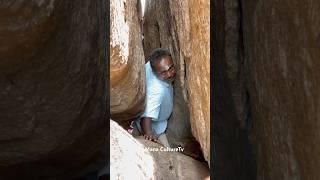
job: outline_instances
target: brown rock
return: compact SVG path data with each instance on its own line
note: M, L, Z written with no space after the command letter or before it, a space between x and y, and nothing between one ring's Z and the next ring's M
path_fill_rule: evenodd
M193 159L178 152L169 151L160 145L144 139L142 137L137 139L134 138L115 122L111 120L110 123L110 145L111 149L110 154L111 160L110 173L111 171L110 179L153 179L157 180L164 179L174 180L179 179L184 179L188 180L208 178L209 174L208 167L201 163Z
M57 7L57 1L51 1L41 2L43 1L27 2L23 3L22 1L16 2L1 2L0 10L1 14L0 23L1 28L0 33L1 33L0 48L1 59L0 70L1 73L13 73L31 63L32 56L41 53L41 47L46 45L46 43L56 30L57 26L57 22L54 18L53 12Z
M256 179L256 165L254 152L252 144L249 140L252 132L252 119L250 113L250 97L247 91L245 81L245 73L243 57L243 47L241 25L241 3L237 0L215 0L213 3L213 20L211 25L215 31L211 34L214 40L212 44L214 50L212 60L213 69L211 72L212 82L211 86L213 91L213 100L212 107L213 111L212 123L214 128L212 130L214 139L211 145L214 155L213 160L215 167L215 177L218 179Z
M244 73L243 62L242 31L240 30L241 20L240 4L238 0L224 0L224 17L225 25L224 29L225 33L224 39L224 49L223 53L224 57L226 75L228 79L228 83L231 93L231 97L229 97L232 101L237 118L236 120L240 122L241 128L245 128L247 124L246 123L246 119L248 114L247 100L245 89L245 78ZM217 18L221 18L220 13ZM230 114L230 110L228 110Z
M105 82L103 74L106 70L102 53L106 48L102 37L104 29L102 20L105 16L101 1L42 1L38 0L32 1L1 1L0 9L0 104L0 180L7 176L14 178L19 175L27 179L45 179L51 177L63 179L91 171L102 165L98 159L105 159L105 155L99 154L105 147L106 122L104 119L105 109L101 108L106 106L103 98L105 93L103 87Z
M118 121L131 119L139 115L144 109L145 85L144 55L142 45L142 36L139 21L139 16L137 6L137 0L130 1L123 0L119 1L111 1L110 8L111 31L110 42L111 55L110 58L110 110L112 118Z
M190 114L192 131L193 134L199 142L204 152L205 159L210 162L210 49L209 44L210 36L210 1L206 0L193 0L189 1L190 13L189 17L190 19L190 35L191 51L192 53L189 61L186 61L189 99Z
M245 62L248 74L248 86L251 99L252 113L256 138L258 170L258 179L319 179L320 155L320 115L319 94L320 86L319 82L320 78L319 63L320 53L319 49L320 5L319 1L271 1L241 1L243 6L243 26L246 57Z

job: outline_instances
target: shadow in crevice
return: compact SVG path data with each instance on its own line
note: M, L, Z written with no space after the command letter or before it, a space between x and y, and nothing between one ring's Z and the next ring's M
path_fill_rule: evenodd
M213 72L212 76L213 80L213 122L213 138L212 142L213 152L213 159L214 179L222 180L226 179L249 180L255 180L257 168L256 166L255 151L251 138L251 134L253 122L251 116L250 94L248 93L245 82L245 59L242 33L241 12L241 0L214 0L213 5L213 20L214 24L213 41ZM229 23L237 18L237 24ZM239 73L233 74L232 75L232 69ZM242 97L238 99L235 99L238 95ZM235 7L235 2L239 6Z

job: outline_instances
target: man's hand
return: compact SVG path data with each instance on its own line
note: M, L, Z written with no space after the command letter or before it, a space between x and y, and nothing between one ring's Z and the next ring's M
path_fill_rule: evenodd
M151 124L152 120L150 117L143 117L142 119L141 117L140 125L142 129L143 133L145 139L152 141L157 141L157 136L153 133Z

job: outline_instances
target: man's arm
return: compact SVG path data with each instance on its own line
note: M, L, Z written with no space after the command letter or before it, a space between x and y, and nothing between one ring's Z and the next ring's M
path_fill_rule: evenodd
M142 117L140 123L141 128L143 132L143 134L145 138L145 139L153 141L157 141L157 138L155 134L153 133L151 124L152 122L152 118L148 117Z

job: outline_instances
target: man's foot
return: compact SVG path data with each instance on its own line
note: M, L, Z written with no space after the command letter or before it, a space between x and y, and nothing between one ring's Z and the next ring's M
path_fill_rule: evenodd
M152 118L148 117L143 117L142 119L141 117L140 125L142 129L142 131L144 138L148 140L157 142L157 138L158 139L155 132L153 132L154 130L152 128Z
M157 136L156 136L152 133L148 134L144 134L144 137L147 141L148 140L152 141L157 142L158 139Z

